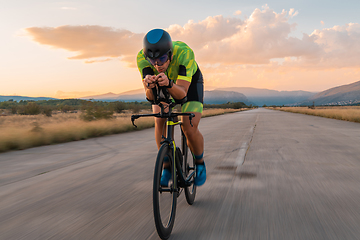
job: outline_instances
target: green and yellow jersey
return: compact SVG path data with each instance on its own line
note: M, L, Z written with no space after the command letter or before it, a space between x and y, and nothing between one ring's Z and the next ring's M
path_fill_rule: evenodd
M165 72L168 78L174 81L175 84L177 80L184 80L190 82L191 84L189 88L187 96L188 102L184 104L182 108L184 112L202 112L203 94L203 80L201 72L195 60L195 56L193 50L186 44L180 41L173 41L173 58ZM141 49L137 56L137 65L143 80L146 75L158 75L159 73L154 66L147 61L143 52ZM199 102L197 103L190 103L191 102Z
M169 66L165 73L169 79L172 79L176 84L176 80L179 79L191 82L193 75L197 72L198 66L195 60L195 56L193 50L189 46L184 43L180 41L173 41L173 58L169 65ZM141 72L143 80L147 74L155 75L159 74L155 68L155 67L150 64L146 59L142 49L137 56L137 63L140 74Z

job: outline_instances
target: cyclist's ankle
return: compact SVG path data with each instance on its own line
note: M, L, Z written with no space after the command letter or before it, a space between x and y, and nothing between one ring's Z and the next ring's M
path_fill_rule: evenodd
M168 156L165 156L163 162L163 167L167 169L170 169L170 164Z
M203 153L199 155L194 155L195 160L195 164L198 165L204 165L204 161L203 156L204 153Z

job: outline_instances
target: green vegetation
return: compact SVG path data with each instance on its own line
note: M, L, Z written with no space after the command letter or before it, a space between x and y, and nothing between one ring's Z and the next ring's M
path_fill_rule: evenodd
M82 113L80 117L82 120L86 121L90 121L104 119L109 119L113 117L113 111L110 106L103 106L99 105L94 102L88 101L90 102L86 102L82 107Z
M248 106L242 102L226 102L228 103L218 104L204 104L204 108L213 108L228 109L226 108L235 109L248 108L252 108L252 105Z
M7 109L11 114L30 115L44 114L46 116L51 117L53 111L60 111L64 113L80 111L83 113L81 118L86 121L112 118L114 112L117 113L122 113L127 110L133 113L138 113L142 110L151 110L151 105L148 101L140 102L128 102L118 101L114 102L92 101L77 99L50 100L32 101L14 101L11 99L8 101L0 102L0 109ZM229 102L222 104L204 104L205 109L213 108L228 109L233 109L250 108L253 106L248 106L242 102Z
M141 110L146 110L151 109L150 103L146 102L126 102L118 101L114 102L92 101L77 99L52 100L30 101L22 101L17 102L10 99L9 101L0 102L0 109L4 109L9 110L13 114L28 115L37 115L42 113L47 116L52 116L52 111L60 111L64 113L70 112L81 111L86 112L84 114L83 120L89 121L97 119L106 119L111 118L113 112L120 113L126 110L130 110L134 113L137 113Z

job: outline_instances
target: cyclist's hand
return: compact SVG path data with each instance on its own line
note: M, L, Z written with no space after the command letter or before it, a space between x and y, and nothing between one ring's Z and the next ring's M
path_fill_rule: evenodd
M169 80L167 76L163 73L161 73L156 76L158 84L160 85L158 86L168 86L169 84Z
M155 86L156 88L156 76L154 75L146 75L143 82L145 87L145 88L150 89L154 88Z

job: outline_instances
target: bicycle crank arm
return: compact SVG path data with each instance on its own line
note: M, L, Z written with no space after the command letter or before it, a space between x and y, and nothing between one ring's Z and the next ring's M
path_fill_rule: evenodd
M187 186L190 186L191 185L193 181L190 181L190 179L194 176L195 172L193 172L186 178L185 182Z

